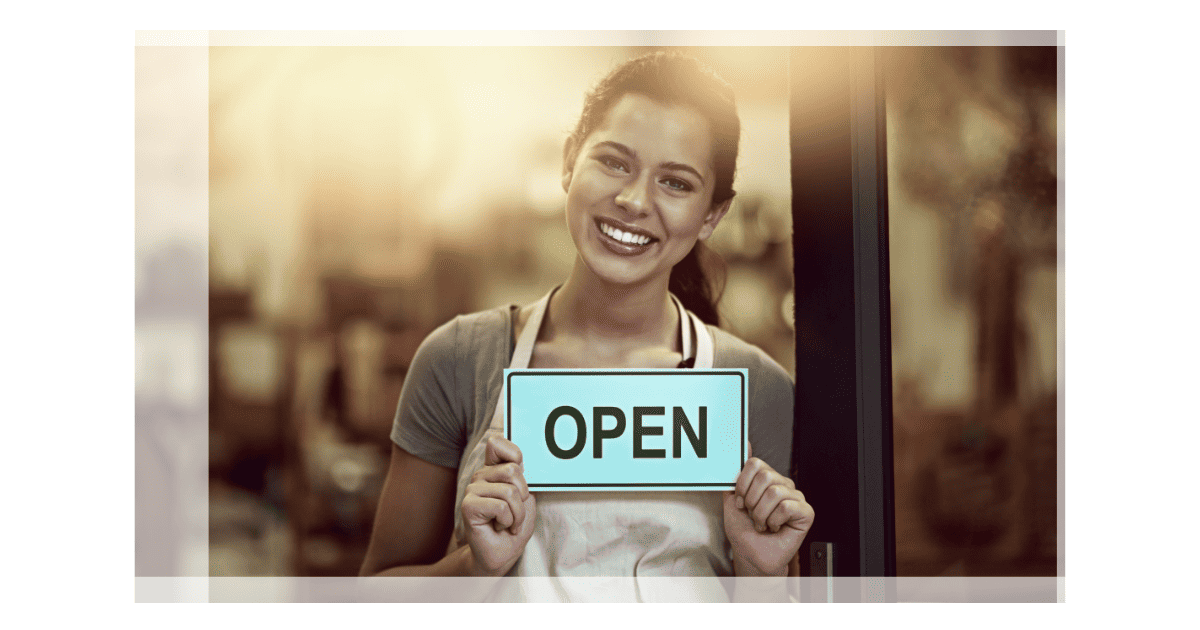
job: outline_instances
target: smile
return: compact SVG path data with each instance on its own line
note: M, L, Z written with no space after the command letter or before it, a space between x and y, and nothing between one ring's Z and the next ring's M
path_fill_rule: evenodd
M600 231L605 235L611 239L626 246L639 247L643 247L656 240L655 238L643 232L628 229L622 229L615 226L602 219L596 219L596 223Z

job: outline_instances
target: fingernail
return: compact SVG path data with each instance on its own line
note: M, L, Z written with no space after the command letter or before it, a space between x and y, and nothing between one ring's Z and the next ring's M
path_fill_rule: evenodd
M744 499L740 496L738 496L735 501L737 509L743 509L745 504L744 503Z
M755 527L756 531L760 532L760 533L764 532L764 527L761 525L756 524Z

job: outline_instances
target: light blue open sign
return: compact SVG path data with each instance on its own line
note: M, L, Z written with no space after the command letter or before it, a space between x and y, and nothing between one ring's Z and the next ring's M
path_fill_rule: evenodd
M662 490L732 490L746 459L747 423L747 369L702 370L572 370L506 369L505 436L522 450L525 479L532 491Z

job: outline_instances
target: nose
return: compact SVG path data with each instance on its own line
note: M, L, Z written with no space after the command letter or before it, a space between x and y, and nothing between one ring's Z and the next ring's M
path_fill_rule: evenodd
M651 200L649 188L651 179L646 173L639 177L632 178L625 184L616 198L616 204L630 214L637 216L643 216L649 212Z

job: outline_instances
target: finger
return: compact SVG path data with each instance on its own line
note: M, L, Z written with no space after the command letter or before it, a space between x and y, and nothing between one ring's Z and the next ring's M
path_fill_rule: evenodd
M804 499L803 494L797 491L795 500L797 504L794 510L785 525L801 531L806 532L811 528L815 520L815 509Z
M752 445L748 438L746 440L746 455L747 459L746 463L749 463L753 458L753 450ZM740 510L745 508L744 492L738 493L738 494L736 505Z
M750 458L743 467L737 478L735 485L735 492L737 496L737 507L740 509L744 508L746 504L745 500L746 494L759 470L766 464L755 458Z
M506 483L517 487L523 500L529 496L528 486L524 477L522 467L513 461L500 464L481 468L474 473L471 481L484 481L496 483Z
M778 531L778 527L771 528L768 520L780 503L789 498L789 493L785 486L778 484L772 484L764 491L760 500L755 506L751 513L751 518L759 531Z
M506 521L497 519L501 529L511 528L518 529L524 520L525 514L524 503L518 489L514 485L503 483L493 483L479 480L468 485L467 492L476 496L504 501L508 506L511 519Z
M754 510L762 498L766 490L777 482L778 475L768 466L764 464L758 471L753 478L747 490L745 498L748 512Z
M766 523L771 532L777 532L786 525L795 523L794 528L799 529L810 521L805 520L805 513L801 508L802 502L791 498L781 500L778 504L766 519Z
M512 462L520 465L522 462L522 455L520 449L512 442L499 435L493 435L488 438L485 453L485 465L490 466L507 462Z
M508 503L500 499L472 495L463 498L462 510L464 521L470 527L491 524L497 531L511 526L514 519Z
M738 493L735 502L736 507L743 510L745 506L744 493ZM746 440L747 458L747 462L748 464L753 455L752 445L748 439Z
M502 483L479 482L474 492L480 496L493 498L505 501L508 505L513 518L511 522L503 523L501 529L512 527L514 532L520 528L526 516L525 503L525 498L521 496L519 489L514 485Z

